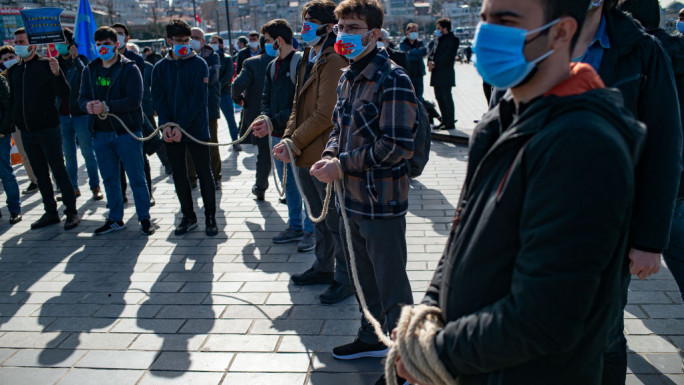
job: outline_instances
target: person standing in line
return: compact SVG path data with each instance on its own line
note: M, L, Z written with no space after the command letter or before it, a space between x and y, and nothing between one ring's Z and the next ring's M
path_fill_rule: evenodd
M58 59L61 70L65 75L70 88L69 98L60 98L59 108L64 156L68 173L77 197L81 195L78 184L78 166L76 149L77 143L85 162L92 199L98 201L104 198L100 185L97 159L93 148L92 137L89 127L90 117L85 111L81 110L78 100L80 88L81 77L85 64L78 55L78 51L70 49L77 44L73 41L73 33L69 28L64 28L66 43L56 43L56 48L60 55ZM57 196L57 201L61 201L63 197Z
M80 108L92 115L107 113L116 114L137 138L141 138L144 119L142 108L143 85L142 76L136 64L120 54L116 31L110 27L99 27L93 35L97 47L98 57L83 70L79 99ZM130 182L141 232L146 235L153 235L155 230L150 220L150 196L145 177L142 143L132 136L117 119L109 116L104 119L91 116L91 128L93 132L93 143L104 185L109 209L109 214L104 225L95 230L94 235L101 235L125 229L123 220L124 204L119 175L122 164Z
M239 51L237 55L237 75L241 72L244 61L248 59L256 56L263 53L263 49L261 49L260 36L258 32L253 31L248 34L248 39L249 41L247 46Z
M409 64L408 72L418 98L423 102L424 82L424 77L426 74L426 68L424 60L427 55L427 49L424 44L424 43L418 36L418 25L414 23L409 23L406 27L406 37L400 42L400 50L406 53Z
M211 46L214 51L218 53L220 60L220 66L219 81L221 86L220 99L220 108L223 113L228 125L229 133L232 141L236 141L239 137L239 133L235 118L235 113L231 93L231 89L234 71L233 58L228 52L226 52L223 39L217 35L211 36ZM233 151L238 152L243 150L239 143L235 143L232 147Z
M459 39L451 32L451 21L446 18L442 18L436 21L435 35L437 38L435 45L428 59L428 69L431 73L431 85L434 89L435 96L437 100L442 117L442 124L435 128L448 130L454 129L456 121L455 116L455 110L452 92L452 88L456 86L454 65L459 45Z
M10 88L11 117L10 126L15 126L20 130L24 147L33 170L35 172L45 211L44 215L30 226L33 230L59 223L61 219L58 213L50 173L51 171L62 193L66 216L65 231L77 227L80 222L77 210L75 193L64 162L57 98L69 98L69 86L56 58L45 58L37 53L37 47L30 44L24 27L14 31L15 51L22 61L9 68L7 76Z
M0 177L6 197L6 201L10 215L9 223L13 225L20 222L22 218L21 198L18 183L11 162L11 133L15 130L11 122L10 88L7 81L4 76L0 76Z
M210 139L207 102L208 96L209 71L206 62L194 53L190 46L192 31L187 23L178 19L173 19L166 26L167 44L173 47L167 56L155 65L152 77L152 94L160 125L171 123L177 124L198 140L208 142ZM165 145L173 170L173 177L177 195L181 206L182 218L175 230L175 235L182 235L197 227L197 217L195 212L185 153L189 152L199 180L205 214L205 233L209 236L216 236L219 230L216 220L216 187L211 168L210 152L208 146L197 143L186 137L182 137L179 141L167 141Z

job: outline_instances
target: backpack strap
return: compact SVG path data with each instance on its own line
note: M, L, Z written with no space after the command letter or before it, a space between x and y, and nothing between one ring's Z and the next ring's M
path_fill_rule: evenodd
M380 94L380 90L383 84L385 79L387 78L394 68L393 63L389 60L387 66L388 68L383 71L378 79L375 84L373 91L373 99L379 109L381 102Z
M302 57L302 53L298 52L295 52L290 63L290 78L294 86L295 85L296 86L297 82L297 78L299 67L300 62L301 64Z

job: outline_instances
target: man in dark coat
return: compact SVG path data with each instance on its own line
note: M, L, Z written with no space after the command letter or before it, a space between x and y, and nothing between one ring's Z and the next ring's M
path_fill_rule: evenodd
M261 43L261 39L259 33L255 31L251 31L248 36L249 41L247 46L238 52L237 57L237 75L241 72L244 61L248 59L256 56L264 52L263 44Z
M620 271L625 261L635 189L634 169L646 131L623 105L619 91L607 88L590 65L579 63L570 65L572 48L590 1L485 0L482 10L488 33L474 44L476 56L478 47L498 48L508 27L530 31L546 26L526 42L520 41L520 54L482 56L479 69L482 74L499 60L511 63L524 56L530 60L552 53L520 78L501 103L482 118L472 137L465 185L445 251L422 303L439 308L442 326L434 336L421 335L432 343L441 364L460 385L578 385L599 385L601 380L602 355L619 309L611 305L621 293ZM397 362L398 373L412 384L416 381L401 357Z
M260 113L262 109L262 94L268 65L274 58L264 53L255 57L247 59L244 64L243 69L233 83L232 90L232 97L236 104L243 106L242 119L241 117L240 130L241 134L245 132ZM256 186L268 186L268 170L264 173L257 169L256 182L252 190L258 200L264 200L264 195L262 189ZM258 156L258 162L266 162L270 156L267 151L259 151ZM254 138L253 143L263 146L268 146L268 139L264 138L258 139ZM264 52L264 38L260 39L262 44L261 51Z
M418 25L414 23L409 23L406 27L406 37L400 44L400 50L406 53L409 64L408 72L418 98L423 102L424 81L424 77L426 74L426 69L424 60L428 52L423 40L418 38Z
M400 50L396 50L393 44L389 38L389 32L385 29L381 29L381 36L378 40L377 44L378 48L382 48L386 49L389 55L391 60L404 69L408 74L410 66L406 53Z
M454 103L451 89L456 85L454 64L459 45L459 40L451 31L451 20L444 18L437 20L435 33L437 37L436 43L428 59L428 70L432 72L431 79L431 86L434 87L434 91L442 116L442 124L436 128L447 129L455 129L455 121Z

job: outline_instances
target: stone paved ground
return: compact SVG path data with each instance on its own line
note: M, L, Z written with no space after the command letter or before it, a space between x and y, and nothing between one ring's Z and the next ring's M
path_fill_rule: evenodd
M299 385L372 384L382 370L379 360L335 361L330 354L332 346L352 341L360 318L353 298L334 306L319 305L316 296L324 287L295 287L288 282L291 274L307 270L314 256L297 253L293 245L274 246L269 239L285 227L285 206L277 203L276 194L269 190L266 202L256 203L250 194L255 166L255 149L249 146L240 154L222 150L224 177L218 216L221 232L216 238L206 238L203 227L181 238L171 234L179 207L170 179L162 175L158 160L152 158L156 206L151 210L159 231L149 239L139 233L132 203L126 206L126 231L94 238L91 232L103 222L107 212L104 202L91 202L86 193L78 202L84 221L75 231L65 232L58 226L31 232L28 225L42 214L38 194L25 199L25 220L12 228L7 224L7 211L0 224L0 384L120 384L190 384ZM684 384L680 353L684 347L683 308L674 281L666 270L649 280L633 283L625 319L631 352L629 384ZM412 184L407 231L409 254L408 270L416 300L420 299L441 253L466 169L466 148L434 142L432 158L424 176ZM475 119L485 106L478 80L471 66L457 66L460 87L456 89L457 115L462 122ZM18 172L22 189L27 185L24 173ZM81 187L85 189L85 171L82 165ZM224 121L222 139L227 140Z

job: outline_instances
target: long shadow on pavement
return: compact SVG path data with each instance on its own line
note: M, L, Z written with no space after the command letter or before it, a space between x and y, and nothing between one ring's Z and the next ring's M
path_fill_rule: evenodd
M94 242L85 243L84 248L69 259L64 272L73 275L72 280L65 285L60 294L49 299L41 307L38 322L46 327L44 332L60 332L47 346L59 344L59 349L46 348L41 353L38 360L41 365L52 366L66 361L78 348L81 334L97 330L103 331L116 322L122 314L127 303L125 297L131 285L131 279L138 257L149 240L137 232L138 224L137 217L133 216L126 224L128 231L103 235ZM113 251L107 254L97 253L104 248ZM114 247L126 246L115 252ZM136 238L130 239L134 233Z

